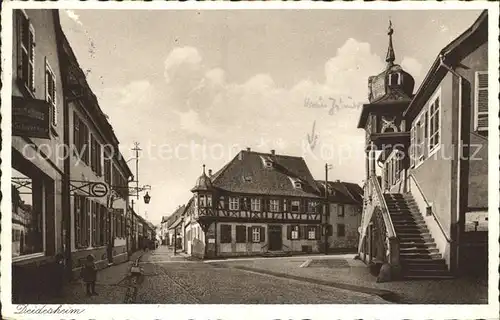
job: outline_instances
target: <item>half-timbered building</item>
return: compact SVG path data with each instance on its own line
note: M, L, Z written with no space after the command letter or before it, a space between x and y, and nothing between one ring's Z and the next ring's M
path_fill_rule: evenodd
M206 174L205 168L192 189L193 197L188 204L184 221L187 250L190 254L201 257L255 255L268 254L290 254L296 252L318 252L321 238L322 201L318 187L303 158L276 154L273 150L269 153L258 153L249 149L241 151L238 155L214 175L210 169Z

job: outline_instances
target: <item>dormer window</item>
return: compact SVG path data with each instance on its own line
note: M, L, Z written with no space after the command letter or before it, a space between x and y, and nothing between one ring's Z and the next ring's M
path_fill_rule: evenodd
M298 189L302 189L303 184L298 178L294 178L290 177L289 178L294 188Z
M273 166L273 162L271 158L267 157L262 157L261 155L261 159L265 168L272 168Z

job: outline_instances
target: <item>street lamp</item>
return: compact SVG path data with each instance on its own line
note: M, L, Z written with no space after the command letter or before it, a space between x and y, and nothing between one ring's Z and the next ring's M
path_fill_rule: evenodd
M147 191L146 193L143 198L144 198L144 200L145 204L149 204L151 198L148 193Z

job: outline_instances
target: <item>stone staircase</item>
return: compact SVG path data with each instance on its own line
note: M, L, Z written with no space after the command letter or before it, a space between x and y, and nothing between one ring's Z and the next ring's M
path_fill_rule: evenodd
M280 250L278 251L270 251L264 252L262 253L262 257L281 257L290 256L292 255L291 252L287 251Z
M396 234L400 242L400 261L402 269L402 275L404 279L446 279L453 278L448 269L446 263L438 249L429 231L421 213L412 195L408 193L403 194L384 194L384 196Z

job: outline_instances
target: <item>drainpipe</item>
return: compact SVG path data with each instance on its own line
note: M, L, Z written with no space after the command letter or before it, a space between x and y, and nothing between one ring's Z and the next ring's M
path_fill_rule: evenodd
M447 52L440 54L439 58L440 60L440 67L444 68L458 78L459 82L458 122L458 136L457 159L457 188L456 192L457 200L457 207L456 211L458 224L461 223L461 203L460 199L461 185L461 168L462 156L461 152L462 148L462 94L462 86L464 77L459 74L444 62ZM456 269L458 269L460 259L459 258L459 243L460 233L461 229L459 224L458 228L458 232L456 233L456 237L454 242L450 243L450 246L454 246L453 251L456 255L454 258L455 264Z

